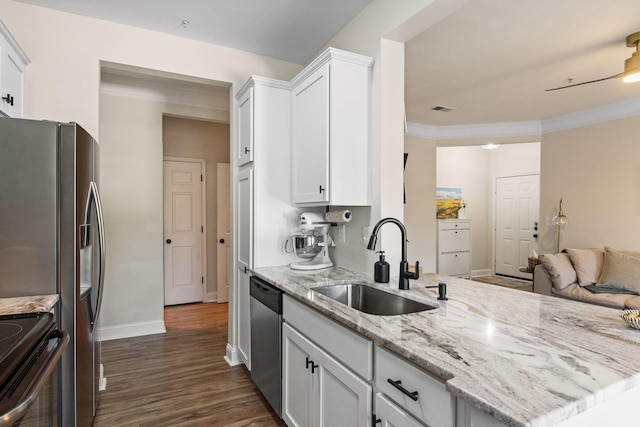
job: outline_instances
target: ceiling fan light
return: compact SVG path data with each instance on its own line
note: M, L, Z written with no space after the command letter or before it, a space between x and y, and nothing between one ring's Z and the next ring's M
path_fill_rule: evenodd
M625 62L625 71L623 75L623 81L626 83L632 82L636 82L640 81L640 54L636 50ZM638 51L638 46L636 41L636 48Z

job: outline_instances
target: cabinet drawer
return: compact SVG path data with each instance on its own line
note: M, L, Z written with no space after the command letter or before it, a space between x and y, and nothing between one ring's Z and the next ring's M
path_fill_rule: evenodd
M438 246L438 250L440 253L449 252L468 251L471 240L470 238L471 230L444 230L440 232L440 240Z
M373 376L373 342L351 331L332 320L288 296L283 295L283 317L287 323L311 339L314 343L339 360L356 373L366 380L371 380Z
M449 252L465 251L469 250L470 242L470 229L464 230L444 230L440 232L438 249L440 253Z
M438 273L445 275L462 275L470 273L470 252L459 252L455 253L439 254L438 265Z
M455 427L455 398L446 389L444 383L389 352L376 346L376 385L378 390L387 396L418 419L430 426ZM389 382L394 381L398 386L403 388L409 393L416 393L415 401L397 387Z
M469 230L470 228L470 221L464 221L446 220L442 220L439 222L440 226L440 230Z

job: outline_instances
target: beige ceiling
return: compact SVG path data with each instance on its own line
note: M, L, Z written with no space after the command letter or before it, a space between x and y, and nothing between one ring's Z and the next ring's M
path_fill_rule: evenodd
M406 43L406 59L405 102L408 121L436 126L531 121L543 120L630 98L640 97L640 83L626 84L618 79L552 92L544 92L548 88L565 85L570 76L577 82L605 77L623 72L624 60L634 52L624 44L627 34L640 31L640 0L469 0L462 8ZM120 0L98 1L74 0L17 0L29 3L189 37L301 63L305 63L356 14L372 0L208 0L192 0L185 2L166 0ZM430 110L437 105L453 107L453 111L445 113ZM190 20L186 29L181 25L182 19Z
M544 92L549 88L565 85L571 76L577 82L610 76L624 71L624 61L635 51L625 46L626 35L640 31L640 0L472 0L456 12L423 33L406 43L405 98L408 121L436 126L543 120L622 100L640 96L640 83L626 84L617 79L551 92ZM453 107L454 111L443 113L430 110L437 105Z

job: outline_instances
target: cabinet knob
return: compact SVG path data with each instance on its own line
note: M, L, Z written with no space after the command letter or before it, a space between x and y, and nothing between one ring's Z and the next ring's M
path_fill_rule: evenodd
M220 244L224 244L225 242L226 241L222 238L218 240L220 241L219 242Z
M167 244L171 244L172 240L171 239L167 239L166 242Z
M14 104L14 97L7 93L6 97L2 97L2 101L3 100L10 104L9 105L13 106Z

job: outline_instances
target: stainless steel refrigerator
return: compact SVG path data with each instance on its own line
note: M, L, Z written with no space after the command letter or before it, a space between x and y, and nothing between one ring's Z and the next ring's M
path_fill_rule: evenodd
M59 328L69 333L70 341L61 359L60 386L60 426L91 426L97 408L101 366L100 355L100 344L97 334L105 267L105 240L98 185L98 143L76 123L62 123L0 117L0 297L28 296L46 294L59 294L60 300L55 310Z

